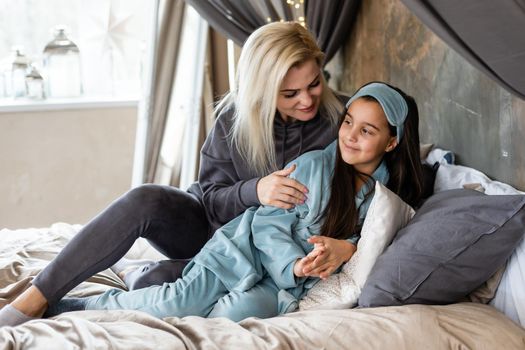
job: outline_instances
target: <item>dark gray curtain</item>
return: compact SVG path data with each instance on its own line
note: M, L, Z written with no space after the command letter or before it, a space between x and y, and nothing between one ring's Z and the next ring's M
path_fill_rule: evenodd
M184 0L190 5L217 31L241 46L249 35L257 28L266 23L264 19L256 10L249 1L243 0Z
M189 4L216 30L240 46L242 46L247 37L257 28L267 23L267 18L274 20L282 19L287 20L293 19L291 10L285 0L184 0ZM319 45L326 55L326 63L330 60L337 51L345 42L353 25L360 0L305 0L305 13L307 26L317 39Z
M525 100L525 0L401 0L405 5L426 25L451 47L476 67L492 78L507 90Z
M344 46L353 26L361 0L307 0L305 3L305 11L307 27L316 37L319 46L325 54L327 63L333 57L340 47Z

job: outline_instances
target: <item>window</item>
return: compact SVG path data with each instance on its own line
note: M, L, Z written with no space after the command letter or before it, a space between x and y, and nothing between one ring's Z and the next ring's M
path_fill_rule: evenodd
M146 37L149 32L151 7L154 2L146 0L48 0L44 1L34 0L1 0L2 10L0 14L0 48L1 72L12 70L12 47L18 47L42 74L45 81L48 77L43 66L43 49L53 38L53 28L58 25L65 25L68 30L67 36L78 46L80 55L81 79L84 96L136 96L140 93L142 69L146 47ZM9 76L3 74L0 80L0 96L5 98L8 92L6 87Z

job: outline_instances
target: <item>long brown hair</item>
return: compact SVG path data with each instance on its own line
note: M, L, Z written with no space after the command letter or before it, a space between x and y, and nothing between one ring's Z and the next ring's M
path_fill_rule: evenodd
M402 90L387 84L402 95L408 106L408 114L404 124L404 132L400 142L392 151L385 153L384 159L390 175L387 187L395 193L409 205L416 207L420 204L423 196L423 173L419 149L419 117L417 105L414 99L406 94ZM341 156L339 147L337 147L334 173L332 179L330 198L323 214L324 220L321 230L321 235L339 239L347 238L356 232L359 215L355 202L357 178L362 179L370 190L365 197L369 196L374 188L373 178L356 170L352 165L345 163ZM390 125L390 136L396 136L396 128ZM363 96L368 100L380 103L376 99L370 96ZM340 121L339 127L344 120L344 114Z

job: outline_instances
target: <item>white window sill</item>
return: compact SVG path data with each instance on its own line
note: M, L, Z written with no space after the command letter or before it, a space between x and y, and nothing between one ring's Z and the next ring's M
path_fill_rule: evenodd
M0 113L15 112L45 111L54 110L85 109L132 107L138 107L139 96L121 96L117 97L113 96L106 97L100 96L84 96L86 97L68 98L53 98L42 100L18 99L0 99Z

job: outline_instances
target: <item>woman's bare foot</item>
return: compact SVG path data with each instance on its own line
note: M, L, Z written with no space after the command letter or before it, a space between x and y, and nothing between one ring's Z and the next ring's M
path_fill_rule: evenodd
M26 315L30 317L37 318L41 318L48 306L47 300L41 292L35 286L31 286L17 297L11 304L15 308L19 311Z
M46 299L40 291L36 287L31 286L14 300L12 303L7 305L0 310L0 327L7 326L16 326L42 316L47 308L48 304Z

